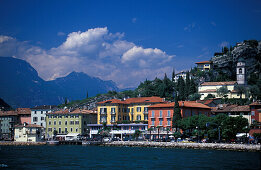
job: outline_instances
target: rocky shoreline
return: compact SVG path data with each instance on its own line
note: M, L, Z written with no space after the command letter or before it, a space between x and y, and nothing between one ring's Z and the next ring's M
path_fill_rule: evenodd
M0 146L25 146L40 145L46 145L46 144L45 140L44 142L21 142L7 141L1 141L0 144Z
M239 151L243 151L260 152L261 150L261 145L256 145L250 144L252 145L244 144L234 144L214 143L187 143L167 142L160 142L136 141L113 141L115 142L107 143L103 144L103 146L119 146L138 147L152 147L169 148L173 148L192 149L207 149L222 150Z

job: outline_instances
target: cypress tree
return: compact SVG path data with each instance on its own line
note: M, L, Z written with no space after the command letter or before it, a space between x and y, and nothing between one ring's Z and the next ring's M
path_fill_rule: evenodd
M178 97L179 95L178 99L181 100L185 100L185 83L182 77L179 77L178 82L178 94L179 92Z
M186 85L185 92L185 97L187 100L189 95L190 95L189 91L190 92L189 90L190 86L190 81L189 72L187 72L186 74L186 78L185 87Z
M197 92L196 87L196 85L193 79L191 79L190 82L189 94L193 94Z
M174 110L172 123L172 127L177 129L178 127L178 121L181 120L181 112L178 101L178 97L176 93L175 101Z
M173 67L172 78L172 82L175 82L175 71Z
M86 98L88 98L88 92L87 90Z

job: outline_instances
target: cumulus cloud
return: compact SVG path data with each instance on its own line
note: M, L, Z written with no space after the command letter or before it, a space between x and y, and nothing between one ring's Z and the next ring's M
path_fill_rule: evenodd
M60 36L64 36L66 34L63 32L58 32L57 35Z
M104 80L114 80L120 88L131 87L137 86L140 81L144 81L146 78L153 79L157 76L162 77L166 71L166 73L171 73L174 55L169 55L160 49L154 48L144 48L137 45L124 39L124 33L110 33L106 26L103 28L99 28L89 29L83 32L79 31L68 34L66 40L59 46L47 50L35 45L31 45L25 41L19 41L12 37L4 36L0 36L0 56L13 56L28 61L38 72L41 77L46 80L51 80L68 74L73 71L84 72L92 76L98 77Z

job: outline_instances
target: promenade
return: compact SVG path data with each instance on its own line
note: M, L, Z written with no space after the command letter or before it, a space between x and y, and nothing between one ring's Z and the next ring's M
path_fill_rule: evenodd
M184 148L191 149L206 149L223 150L242 151L249 151L260 152L261 150L261 145L247 144L235 144L215 143L187 143L167 142L160 142L142 141L112 141L114 142L106 143L105 142L104 146L119 146L138 147L153 147L172 148L181 148L186 149Z

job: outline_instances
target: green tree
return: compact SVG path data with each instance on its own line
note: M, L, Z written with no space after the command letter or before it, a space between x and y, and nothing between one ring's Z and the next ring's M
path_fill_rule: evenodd
M178 96L179 98L177 99L184 101L186 97L185 96L185 83L182 77L179 77L178 82L178 87L177 88L178 92Z
M196 87L197 87L193 79L191 79L190 82L189 93L190 95L196 93L197 91Z
M227 54L229 51L228 47L225 46L224 49L223 49L225 54Z
M224 87L220 87L217 91L217 94L223 98L226 98L228 93L229 93L229 91L226 86L222 86Z
M67 105L68 104L68 100L65 96L64 103L64 105Z
M88 90L87 92L86 97L87 100L89 98L88 94Z
M136 140L137 140L141 133L141 131L139 130L135 130L135 133L133 135Z
M175 82L175 71L173 67L172 76L172 82Z
M215 98L215 95L211 94L209 94L203 99L205 100L213 98Z
M175 99L174 111L172 123L172 127L177 129L178 127L178 123L180 119L181 121L181 112L178 101L178 96L176 96Z
M189 91L190 85L190 73L188 72L186 72L186 76L185 87L185 98L187 99L190 94L190 89Z
M242 99L242 95L246 93L246 89L245 86L240 85L236 85L235 87L235 91L236 90L238 95L240 95L240 99Z

